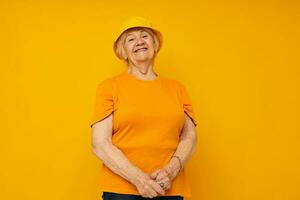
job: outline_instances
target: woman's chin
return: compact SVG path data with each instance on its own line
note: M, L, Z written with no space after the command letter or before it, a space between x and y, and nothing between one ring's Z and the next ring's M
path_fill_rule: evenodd
M149 56L137 56L139 57L136 57L133 59L140 62L143 61L145 61L153 59Z
M139 54L141 55L136 55L134 58L134 60L139 61L145 61L150 60L154 57L148 54Z

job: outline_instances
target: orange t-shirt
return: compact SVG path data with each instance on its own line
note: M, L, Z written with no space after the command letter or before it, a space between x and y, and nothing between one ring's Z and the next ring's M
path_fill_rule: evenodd
M184 111L197 126L191 100L185 86L178 81L158 75L155 80L142 80L138 79L124 71L99 83L96 92L95 108L92 117L90 127L95 123L107 117L113 112L113 122L112 143L121 150L134 165L138 167L146 173L151 173L167 164L176 150L180 139L181 130L184 124ZM103 164L100 173L100 190L103 191L139 195L138 191L134 185L122 177L110 170L107 166ZM166 191L165 196L179 195L187 197L191 197L191 190L185 174L184 168L176 177L173 181L170 189Z

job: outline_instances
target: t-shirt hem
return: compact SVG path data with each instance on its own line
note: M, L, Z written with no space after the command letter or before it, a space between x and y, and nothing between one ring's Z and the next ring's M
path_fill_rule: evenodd
M100 186L101 193L102 192L111 192L125 194L136 195L140 195L136 190L126 189L118 187L119 188L114 187ZM173 192L174 193L169 193L165 195L161 195L164 196L182 196L186 198L191 198L191 195L189 194L184 193L180 192L175 193Z

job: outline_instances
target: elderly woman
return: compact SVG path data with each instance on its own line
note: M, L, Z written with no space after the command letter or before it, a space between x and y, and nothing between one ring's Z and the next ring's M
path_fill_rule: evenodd
M103 193L101 197L105 200L127 200L155 198L155 199L176 200L191 196L190 186L186 178L184 167L190 157L194 153L196 142L196 121L190 97L184 85L176 80L162 76L153 70L154 60L162 44L162 34L146 19L139 17L132 17L125 21L121 27L114 44L114 53L127 64L127 69L116 75L100 82L97 87L95 107L91 122L93 151L97 157L103 161L100 175L100 188Z

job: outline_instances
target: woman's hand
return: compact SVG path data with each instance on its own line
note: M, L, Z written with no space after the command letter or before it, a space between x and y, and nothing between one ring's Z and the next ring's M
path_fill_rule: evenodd
M169 163L167 165L160 169L156 170L150 174L142 173L144 172L138 173L138 178L135 178L133 182L141 196L151 198L161 195L164 195L167 190L171 188L171 183L175 178L179 172L180 170L180 164L177 159L171 159ZM160 183L163 183L164 187L161 186Z
M165 193L165 192L161 187L155 180L151 179L150 175L146 174L142 174L136 182L135 185L138 191L141 195L142 197L151 198L155 197L159 195L164 195Z
M163 189L166 191L167 190L171 188L171 184L180 171L180 166L179 161L178 163L176 159L171 159L169 163L164 167L155 171L150 174L150 177L158 183L158 184L163 183L164 185Z
M163 187L162 187L165 191L171 188L171 179L169 173L163 168L164 169L159 169L153 172L153 173L149 176L159 184L163 183Z

